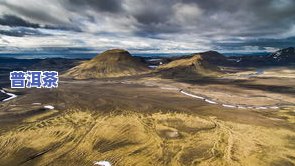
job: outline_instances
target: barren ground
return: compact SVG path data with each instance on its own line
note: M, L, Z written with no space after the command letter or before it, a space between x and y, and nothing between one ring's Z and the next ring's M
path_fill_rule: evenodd
M15 99L0 103L0 165L66 165L92 165L96 161L105 160L110 162L114 165L189 165L295 165L295 114L294 71L288 71L288 77L282 77L283 69L273 69L251 78L243 79L245 72L229 74L216 79L205 78L201 79L179 80L171 80L153 76L110 79L80 80L61 79L58 89L26 89L12 92L20 95ZM192 94L199 95L223 104L260 107L269 106L277 106L277 109L250 109L228 108L218 104L213 104L179 93L180 88ZM55 109L44 109L45 105L52 105ZM251 74L256 70L246 72Z

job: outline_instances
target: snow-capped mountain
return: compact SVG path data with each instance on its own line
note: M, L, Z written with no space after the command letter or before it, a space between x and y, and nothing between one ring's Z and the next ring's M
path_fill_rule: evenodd
M291 62L295 63L295 49L294 47L290 47L288 48L282 49L277 51L272 54L271 54L269 58L276 62L281 63L293 63Z

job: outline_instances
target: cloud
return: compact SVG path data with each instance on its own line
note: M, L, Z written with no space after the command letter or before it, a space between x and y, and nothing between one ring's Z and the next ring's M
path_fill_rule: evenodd
M33 28L38 29L36 28L52 29L65 30L78 31L82 31L77 27L67 27L59 25L41 25L36 23L32 23L21 18L13 15L3 15L1 19L0 17L0 25L8 26L13 27L22 27Z
M186 4L182 3L178 3L174 5L173 8L175 20L177 22L181 25L181 24L190 22L193 23L197 23L197 21L201 15L203 11L196 5L198 4L190 3Z
M0 20L0 25L15 26L20 26L27 27L37 28L41 27L37 24L31 23L24 20L18 17L11 15L3 15L2 19L1 17Z
M30 31L16 30L8 31L4 30L0 30L0 34L8 36L21 37L26 36L24 35L29 35L34 34L34 35L38 34L38 35L40 34L34 31Z
M295 12L294 8L295 4L295 0L249 0L245 1L231 0L143 0L139 1L135 0L55 0L48 1L44 0L32 1L34 0L24 0L20 4L18 0L1 0L0 5L0 34L13 37L4 40L10 41L10 45L15 44L19 47L35 47L49 45L68 47L75 45L79 47L100 47L101 49L115 47L138 50L154 50L159 52L192 51L196 51L209 49L226 50L240 50L244 49L255 50L264 50L267 48L279 48L287 46L294 46ZM25 43L21 41L30 41L30 45L22 44L16 44L15 41Z
M41 1L23 0L21 4L20 2L16 0L2 0L1 3L2 8L4 14L17 15L28 20L32 22L37 22L40 24L47 24L45 23L54 24L65 24L69 22L69 21L66 15L67 12L62 8L64 7L59 7L57 1L55 0L50 1L50 2L42 0Z
M83 8L87 8L92 9L99 12L107 12L116 13L122 11L122 5L120 1L120 0L83 0L69 0L65 2L65 7L71 10L78 11L80 11L81 7Z
M34 36L40 36L38 37L44 36L48 36L52 34L47 33L42 31L42 29L36 29L35 26L30 26L24 27L26 26L16 26L18 27L11 26L13 27L8 26L4 26L0 24L0 34L3 35L17 37ZM31 25L26 23L25 23L25 25Z

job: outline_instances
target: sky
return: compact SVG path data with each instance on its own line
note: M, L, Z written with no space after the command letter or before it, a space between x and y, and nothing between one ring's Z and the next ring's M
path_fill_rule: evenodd
M214 50L222 52L271 52L283 48L295 46L295 0L176 0L20 0L0 0L0 52L7 52L64 50L94 52L115 48L126 49L134 53L181 53Z

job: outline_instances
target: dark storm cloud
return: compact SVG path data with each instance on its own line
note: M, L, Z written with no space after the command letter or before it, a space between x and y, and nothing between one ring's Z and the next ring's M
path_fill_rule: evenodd
M50 36L50 34L47 34L35 29L23 28L14 28L16 29L6 30L1 30L0 28L0 33L1 35L12 36L16 37L33 36Z
M103 40L114 43L114 36L127 36L137 49L137 42L132 41L131 38L142 38L150 41L150 43L142 43L142 48L151 47L156 47L158 43L154 44L151 41L168 43L166 50L183 47L186 49L204 45L213 48L218 48L225 49L235 47L239 47L256 46L257 48L294 46L295 26L295 0L190 0L83 0L60 0L42 1L24 0L21 2L14 0L4 0L0 2L0 25L12 27L24 27L36 29L49 29L55 31L50 34L59 37L63 35L57 30L81 32L79 37L91 34L95 37L109 38L109 40ZM1 34L12 36L18 36L39 35L39 31L35 33L18 31L14 29L0 29ZM87 41L82 42L73 42L81 44L87 45ZM69 38L75 33L70 32ZM73 41L83 40L75 38Z
M71 9L79 10L82 8L86 8L84 7L91 8L97 11L108 12L118 12L122 11L122 7L121 2L120 0L67 0L65 4L64 2L66 8Z
M62 30L68 30L80 32L81 30L77 27L67 27L59 25L42 25L34 23L32 23L21 18L13 15L3 15L1 19L0 17L0 25L3 25L13 27L20 27L37 28L51 29ZM10 34L9 32L8 34Z
M239 36L260 35L266 35L270 33L280 33L295 24L295 12L294 8L295 4L295 0L249 0L245 1L235 0L172 0L143 0L139 1L131 0L64 0L62 1L52 1L52 5L58 7L64 7L65 13L74 12L89 20L89 14L85 14L86 11L91 10L103 17L103 12L107 12L117 14L113 19L119 19L124 16L133 17L139 24L135 26L138 28L137 34L142 34L151 33L155 34L160 33L175 33L183 31L191 31L210 35L212 33L216 35L216 33ZM44 2L44 9L33 9L27 6L23 6L18 4L10 3L4 1L2 4L25 17L32 18L36 20L41 20L48 23L62 27L66 24L75 23L71 17L67 16L57 16L45 10L47 1ZM15 16L11 17L11 22L25 25L35 27L40 25L33 23L27 23ZM188 10L200 10L200 15L194 15L193 11ZM63 20L59 17L70 17ZM194 5L197 8L187 8ZM261 29L268 32L267 34L261 31ZM191 20L186 18L192 17ZM236 33L238 30L241 34ZM105 14L107 18L109 16ZM67 23L64 22L66 19Z
M210 34L218 35L251 36L267 35L285 32L294 25L295 21L295 0L249 0L245 1L235 0L205 0L207 1L199 0L184 0L180 3L191 5L195 3L202 12L202 14L199 18L197 15L194 19L185 21L180 24L177 20L174 22L168 21L169 18L176 19L174 15L173 6L176 2L175 0L173 4L167 2L162 4L157 1L151 1L157 8L161 8L160 12L150 10L152 14L150 15L156 15L156 17L136 17L142 24L147 25L151 31L165 31L174 33L182 30L186 31L188 26L193 26L192 32L195 32L210 36ZM140 14L144 16L150 14L144 11ZM160 27L158 24L149 24L152 23L162 23ZM143 30L145 30L145 26L143 26ZM175 31L171 30L172 27Z
M21 2L25 5L20 5L20 4L19 0L18 3L7 3L10 1L2 1L4 2L0 2L1 4L2 5L6 7L10 10L16 12L22 16L34 19L39 21L58 24L64 23L57 17L53 16L53 14L49 12L51 11L46 11L47 7L47 3L49 3L49 1L46 1L42 4L44 5L43 8L36 9L32 9L30 5L26 5L26 2Z
M24 20L18 17L11 15L5 15L1 18L0 19L0 25L5 25L14 27L17 26L30 27L34 28L38 28L41 27L37 24L31 23Z
M130 6L130 9L128 10L129 14L130 14L136 18L139 22L147 25L163 23L166 23L172 15L173 14L173 10L172 12L171 8L175 2L176 1L170 0L157 0L153 1L147 0L143 0L140 2L136 3L136 1L131 1ZM135 6L131 6L132 4Z

